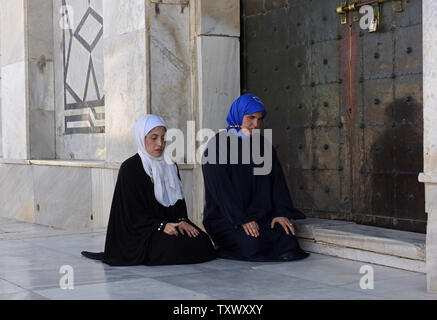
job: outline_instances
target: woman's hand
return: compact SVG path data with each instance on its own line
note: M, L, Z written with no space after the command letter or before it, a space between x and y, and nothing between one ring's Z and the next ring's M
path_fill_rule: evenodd
M177 227L179 224L180 223L167 223L164 228L163 232L169 235L173 235L178 236L178 232Z
M190 224L184 221L182 221L177 224L178 225L177 227L183 236L184 234L185 231L189 237L196 237L199 233L199 231Z
M257 223L258 222L253 221L243 224L242 225L243 228L247 235L250 235L254 237L258 237L259 235L259 227Z
M283 227L287 235L291 234L289 233L289 229L293 235L295 235L295 231L294 227L288 218L284 217L277 217L273 219L271 223L271 228L273 229L275 224L278 223Z

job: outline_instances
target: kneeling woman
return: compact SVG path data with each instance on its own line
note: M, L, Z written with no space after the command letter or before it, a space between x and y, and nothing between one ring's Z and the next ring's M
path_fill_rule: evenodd
M160 117L153 115L145 115L135 124L135 136L138 149L138 153L123 162L120 168L114 193L106 236L105 251L97 253L83 251L82 255L89 258L99 260L113 266L186 264L206 262L215 258L216 254L209 236L188 220L186 204L184 199L182 185L176 165L164 154L166 126L164 122Z
M227 118L229 134L224 143L220 143L220 133L210 141L204 155L212 161L205 161L202 167L205 185L205 205L203 225L219 249L219 257L223 258L256 261L291 261L305 258L310 255L301 249L295 235L295 231L290 219L304 219L305 215L294 207L281 166L276 153L271 144L261 135L259 140L253 139L252 129L259 129L262 120L266 115L266 111L260 99L254 95L246 94L236 100L232 105ZM259 166L251 151L257 148L266 156L271 155L271 171L263 175L254 175L254 169ZM237 155L234 162L230 159L232 154ZM233 145L232 138L237 141Z

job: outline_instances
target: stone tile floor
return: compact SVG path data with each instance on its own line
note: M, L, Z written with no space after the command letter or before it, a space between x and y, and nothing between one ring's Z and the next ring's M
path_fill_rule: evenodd
M198 299L254 300L331 299L348 300L437 299L437 295L426 294L426 276L422 274L376 265L372 265L374 272L374 289L360 289L360 268L364 263L317 254L313 254L305 260L281 263L256 263L218 259L213 261L197 265L112 267L99 262L87 259L80 255L81 250L102 251L105 239L105 232L71 234L65 231L2 218L0 222L0 300L19 299L135 299L193 300ZM63 265L72 266L74 289L60 289L60 282L64 274L59 271Z

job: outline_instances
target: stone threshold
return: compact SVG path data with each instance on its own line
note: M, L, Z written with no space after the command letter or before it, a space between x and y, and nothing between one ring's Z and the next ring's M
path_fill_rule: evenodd
M311 218L295 221L296 229L296 234L303 249L310 252L318 253L359 261L402 269L422 273L426 273L425 264L425 249L426 235L424 234L390 229L357 224L353 222L334 220Z

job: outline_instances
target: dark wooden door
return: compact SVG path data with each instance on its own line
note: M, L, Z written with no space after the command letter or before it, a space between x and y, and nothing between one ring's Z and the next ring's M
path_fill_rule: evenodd
M361 29L358 22L340 23L340 16L334 10L341 4L341 0L242 0L242 91L259 95L270 111L263 127L273 129L273 140L283 166L295 205L306 212L307 216L355 221L359 223L419 232L426 232L426 215L424 209L424 187L417 179L423 168L422 65L422 0L405 1L404 12L398 12L401 1L392 1L381 5L381 23L379 32L371 33Z

